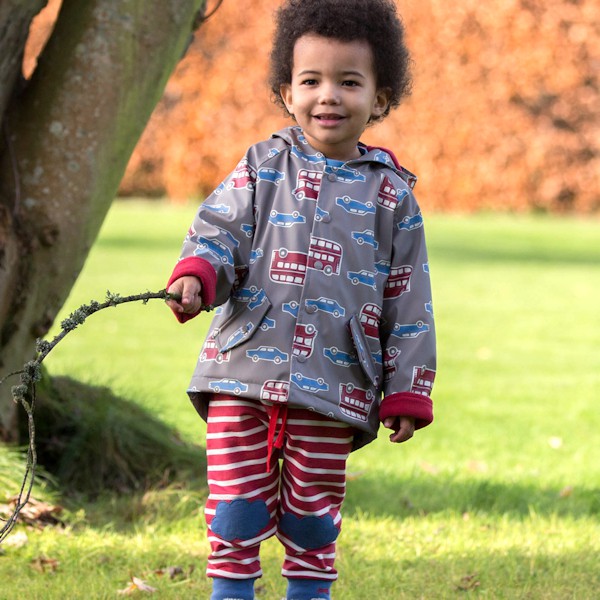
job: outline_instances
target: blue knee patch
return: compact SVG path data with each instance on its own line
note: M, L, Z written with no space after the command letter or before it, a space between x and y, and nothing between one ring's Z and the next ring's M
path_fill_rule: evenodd
M284 513L279 522L279 530L290 540L301 547L308 550L322 548L334 542L339 534L339 530L335 527L332 516L328 514L321 517L312 516L304 517L298 517L289 513Z
M236 539L247 540L257 536L268 524L270 520L270 515L265 502L261 500L253 501L252 502L245 499L236 499L230 502L226 501L222 501L217 505L215 515L209 527L213 532L224 540L231 541Z

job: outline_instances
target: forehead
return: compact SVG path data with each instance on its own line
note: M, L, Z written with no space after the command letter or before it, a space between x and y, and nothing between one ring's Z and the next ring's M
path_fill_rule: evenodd
M308 70L320 72L333 70L337 71L358 70L368 75L372 74L374 70L372 50L368 42L364 40L345 41L312 34L306 34L298 38L294 46L293 61L293 72L296 73L303 70Z

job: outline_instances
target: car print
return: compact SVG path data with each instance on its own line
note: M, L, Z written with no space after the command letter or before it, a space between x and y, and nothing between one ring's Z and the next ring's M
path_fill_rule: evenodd
M330 218L330 213L319 206L317 206L316 209L314 219L318 222L325 221L323 222L328 222Z
M333 364L344 367L348 367L352 365L358 364L358 360L356 356L352 354L341 351L335 347L331 347L329 348L324 348L323 351L324 356L330 360Z
M390 274L391 265L390 261L384 260L382 260L374 264L377 272L381 274L386 276Z
M346 196L336 198L336 204L341 207L350 214L361 215L371 214L375 213L375 205L371 200L364 203Z
M292 374L290 379L292 383L301 389L305 391L313 392L324 391L329 391L329 385L325 382L323 378L314 379L306 377L299 372L296 372Z
M285 173L272 168L263 167L258 170L258 179L261 181L266 181L278 185L280 181L285 180Z
M337 301L323 297L316 299L308 299L304 302L308 313L309 312L322 311L332 315L336 318L343 317L345 314L345 309Z
M254 264L259 258L263 257L264 253L262 249L261 248L257 248L257 249L251 251L249 261L250 264Z
M257 362L260 360L271 361L277 364L289 361L289 356L277 348L270 346L260 346L260 347L246 351L246 356L252 359L253 362Z
M293 225L306 222L306 218L297 211L290 213L280 213L272 209L268 220L272 225L280 227L284 227L288 228L293 226Z
M216 239L212 239L201 236L198 239L198 244L196 250L194 251L194 255L200 255L207 252L225 264L233 265L234 263L233 255L227 246L222 242Z
M257 293L260 289L254 285L247 288L241 288L235 291L233 296L237 301L244 302L248 302L256 298Z
M366 180L366 177L358 171L354 169L346 167L334 167L327 165L324 170L324 174L334 174L337 178L337 180L346 183L361 182Z
M203 211L204 209L220 214L228 214L232 208L228 205L224 204L214 204L204 203L202 206Z
M213 381L209 382L209 388L216 393L225 392L231 392L235 394L239 394L248 391L248 385L244 384L238 380L226 378L221 380Z
M424 304L425 309L428 313L433 314L433 306L432 301L429 301Z
M266 331L270 329L275 328L276 324L275 320L268 317L264 317L260 324L260 329L264 331Z
M223 182L219 184L219 185L214 191L213 193L216 195L220 195L225 189L225 182Z
M408 231L419 228L423 225L423 218L420 212L413 216L406 216L399 222L397 226L399 230L403 231Z
M353 271L349 271L347 274L348 280L349 278L353 285L358 285L360 284L369 286L376 290L375 273L367 270L362 270L357 272Z
M385 152L381 150L378 150L373 157L373 161L383 162L393 167L395 166L390 156Z
M321 152L317 152L317 154L311 155L305 153L297 146L293 144L290 154L307 162L312 163L321 163L325 161L325 156Z
M247 236L245 237L252 237L252 236L254 232L254 225L252 224L242 223L240 226L241 231Z
M378 243L375 238L374 232L371 230L365 230L361 232L355 231L351 232L351 237L360 245L366 244L371 245L374 249L378 249Z
M266 298L266 292L262 288L254 297L250 298L248 305L249 310L253 311L256 307L257 308L262 305Z
M230 335L225 344L220 350L222 352L228 351L237 345L249 336L250 332L254 329L254 324L250 320L246 325L239 328L233 333Z
M280 152L280 150L276 148L271 148L268 153L268 157L271 158L279 154Z
M217 226L217 228L226 239L235 247L239 247L239 242L237 238L230 232L229 231Z
M284 303L282 306L282 312L286 312L296 318L297 318L299 309L299 304L295 301L290 301L292 302Z
M391 335L402 338L415 338L422 333L428 332L430 330L430 326L422 321L418 321L413 324L396 324L393 329Z

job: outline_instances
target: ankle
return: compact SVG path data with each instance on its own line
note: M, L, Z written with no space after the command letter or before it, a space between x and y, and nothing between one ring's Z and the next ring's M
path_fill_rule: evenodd
M236 579L216 578L213 578L213 588L210 600L254 600L254 585L255 579Z

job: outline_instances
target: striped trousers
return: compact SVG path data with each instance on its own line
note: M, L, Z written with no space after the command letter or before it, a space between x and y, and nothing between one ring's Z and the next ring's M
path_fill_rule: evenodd
M261 576L259 549L262 541L276 534L286 550L282 573L287 578L335 580L338 575L334 567L336 539L341 527L340 509L345 493L345 464L352 447L353 427L305 409L269 405L253 400L215 394L209 403L207 437L207 456L209 493L205 510L211 552L208 559L207 576L249 580ZM274 437L282 447L271 453Z

